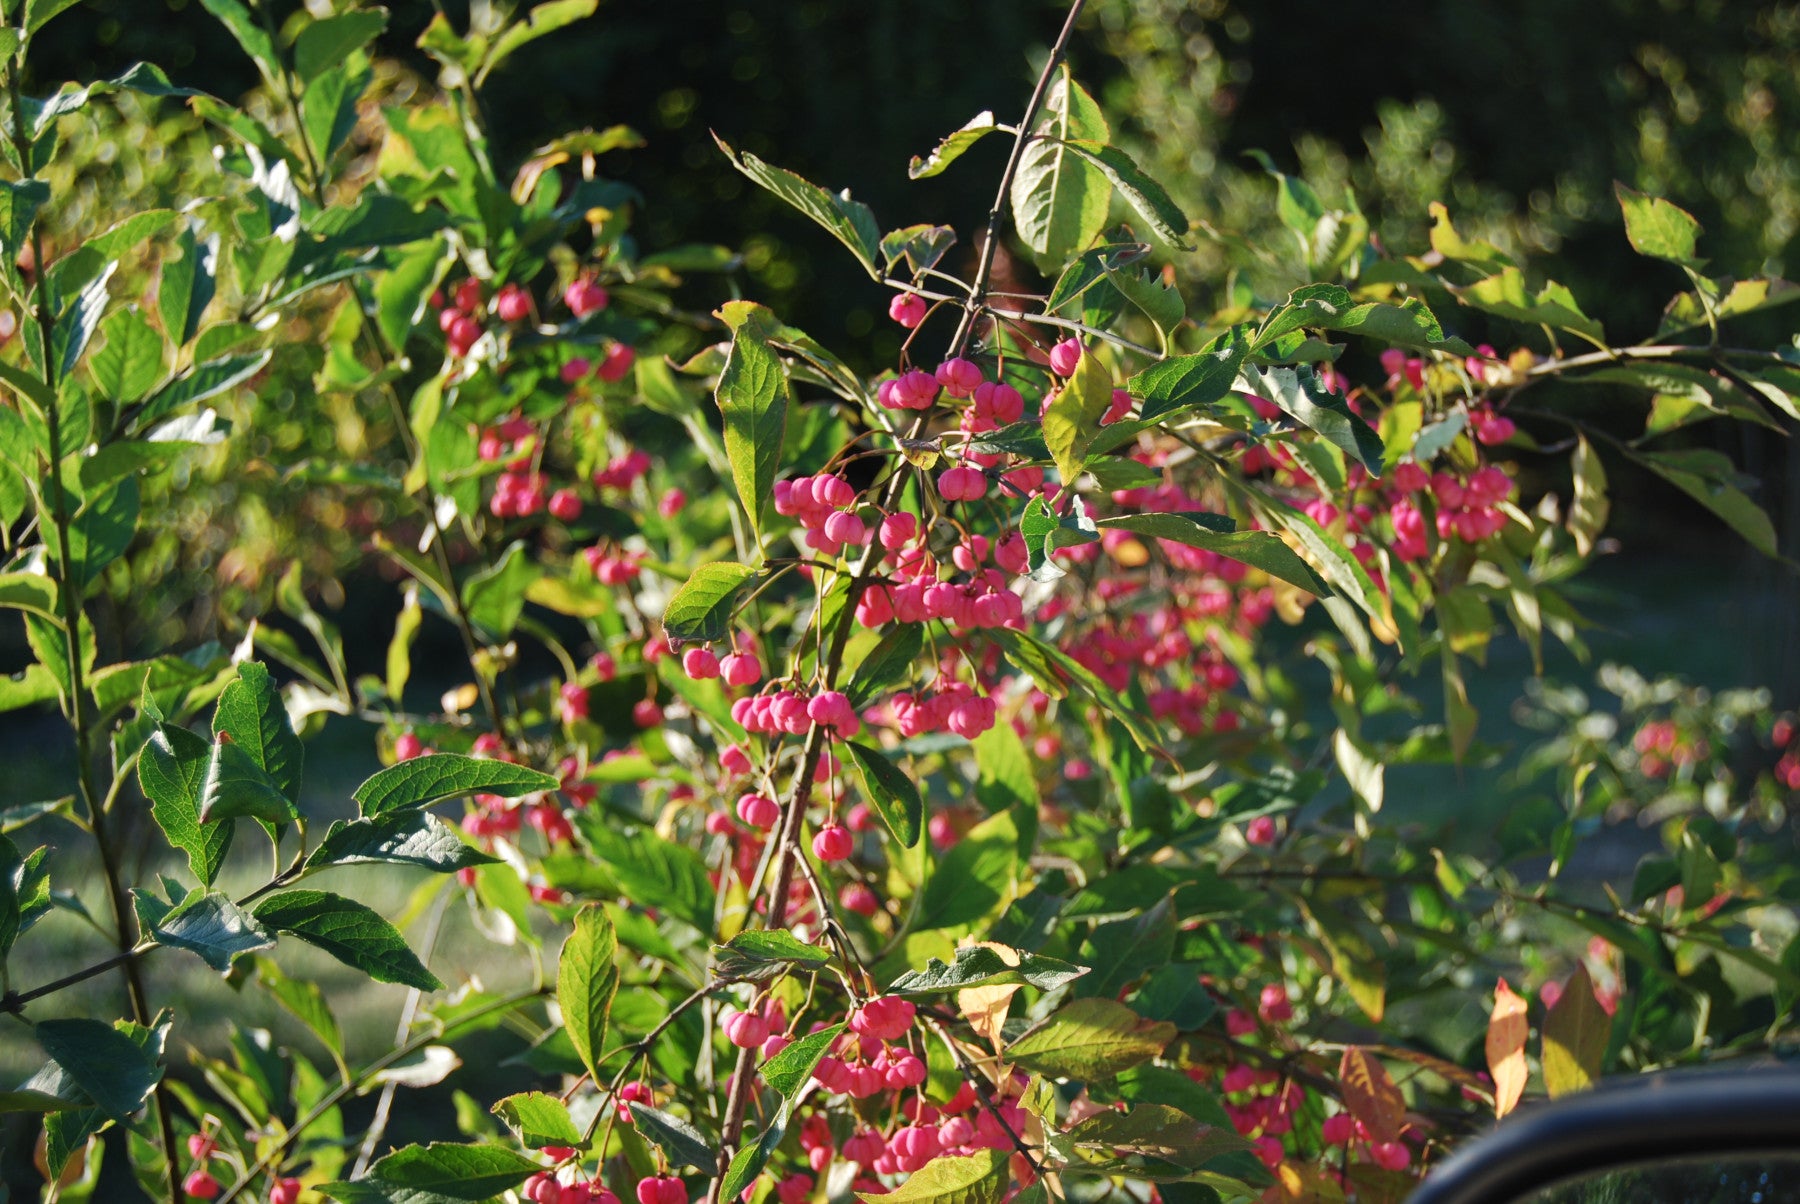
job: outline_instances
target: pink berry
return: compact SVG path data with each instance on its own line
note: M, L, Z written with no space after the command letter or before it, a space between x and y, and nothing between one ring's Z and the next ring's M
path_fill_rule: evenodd
M1082 354L1082 348L1078 338L1070 338L1054 345L1048 355L1051 370L1058 375L1066 377L1072 375L1078 364Z
M846 885L840 893L839 902L845 909L866 917L873 917L880 909L879 901L871 889L862 883L851 883Z
M1373 1161L1383 1169L1391 1171L1405 1170L1411 1161L1411 1151L1401 1142L1397 1141L1373 1142L1370 1147L1370 1155Z
M268 1204L297 1204L303 1187L300 1179L289 1177L278 1181L271 1190Z
M580 516L583 507L580 497L572 488L562 488L553 493L548 502L548 510L552 516L563 522L572 522Z
M740 820L754 828L765 830L771 829L780 818L780 807L772 800L763 795L751 793L740 796L736 809Z
M209 1172L202 1168L196 1168L183 1179L182 1188L187 1195L200 1199L214 1199L220 1192L221 1188L219 1183Z
M721 675L726 684L735 687L744 687L756 683L762 677L762 667L757 657L750 653L733 653L721 659L719 663Z
M687 650L683 655L682 662L684 671L689 678L695 680L706 680L718 677L720 673L720 659L707 647L695 647Z
M963 398L969 397L984 381L980 368L971 361L957 356L942 363L936 368L935 378L952 397Z
M749 1012L733 1012L726 1013L721 1023L722 1030L732 1044L744 1049L760 1047L769 1037L768 1024L760 1014Z
M523 321L530 315L531 305L529 294L517 285L509 284L501 289L495 300L494 307L495 314L502 322L515 323Z
M685 492L678 488L671 488L664 493L658 504L658 513L665 519L674 517L686 506L687 498Z
M584 317L588 314L602 310L609 304L610 297L607 291L591 279L584 277L571 283L565 291L564 300L571 312L578 318Z
M618 382L631 372L635 362L635 352L633 348L620 342L609 345L596 374L601 380L610 383Z
M890 301L888 312L893 321L909 329L916 328L924 319L928 310L927 304L923 298L911 293L897 293Z
M1275 843L1277 835L1276 822L1271 816L1257 816L1246 825L1245 838L1249 844L1259 846L1269 846Z
M652 699L644 699L634 705L632 713L634 722L637 727L646 729L660 725L664 717L662 708Z
M216 1150L216 1142L210 1135L202 1133L193 1133L187 1139L187 1148L191 1157L197 1160L209 1159Z
M815 834L812 844L814 853L821 861L834 862L845 860L850 856L853 849L853 839L848 831L835 823L821 829Z
M458 357L466 356L481 337L483 329L479 322L466 316L460 316L452 323L448 332L448 342L451 353Z
M563 363L559 371L559 377L563 384L574 385L586 376L592 369L591 362L585 357L577 356Z

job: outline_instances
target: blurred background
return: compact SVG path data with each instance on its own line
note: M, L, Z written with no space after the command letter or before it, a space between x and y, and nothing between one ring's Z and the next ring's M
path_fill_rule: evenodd
M1378 6L1274 0L1091 0L1069 60L1106 109L1116 137L1207 231L1178 266L1194 313L1217 308L1234 273L1267 297L1306 282L1253 149L1308 181L1334 207L1353 196L1389 250L1425 251L1429 202L1444 201L1464 235L1488 238L1572 289L1617 342L1649 337L1681 274L1631 252L1611 193L1614 179L1675 201L1700 219L1712 271L1744 276L1800 273L1800 4L1726 0L1393 0ZM1002 139L983 141L944 176L912 183L905 165L983 109L1014 122L1067 8L1051 0L706 0L604 0L596 17L525 48L486 86L484 114L503 175L550 139L579 127L632 126L646 144L606 155L600 169L643 193L632 229L645 248L717 242L743 255L737 287L865 369L891 364L900 343L879 288L830 237L735 172L710 134L870 204L885 230L922 221L954 227L970 255L1006 153ZM1594 654L1710 687L1766 686L1778 708L1800 701L1800 596L1791 567L1759 557L1686 497L1613 464L1615 552L1581 586ZM154 580L176 574L207 585L169 590L229 616L264 612L290 557L350 640L350 675L377 669L397 602L392 587L358 588L355 525L330 501L279 497L299 485L219 463L182 496L113 602L124 645L182 644L204 634L192 613L157 613ZM162 65L174 81L237 100L257 86L255 69L197 0L90 0L33 44L37 89L115 74L140 59ZM125 98L90 110L69 171L79 191L54 220L71 232L128 203L148 207L204 192L214 138L185 108ZM356 413L332 411L333 423L296 423L318 348L284 349L273 385L234 418L257 425L247 455L279 464L377 435ZM1754 479L1789 556L1800 558L1800 457L1783 433L1701 424L1681 437L1727 452ZM376 765L367 727L343 719L310 746L308 784L322 817L344 813L349 787ZM1490 819L1517 795L1503 773L1426 771L1389 795L1430 821L1467 806ZM396 0L381 85L398 98L436 87L436 67L414 44L439 7L461 28L468 3ZM60 722L0 717L0 749L21 797L48 797L61 777ZM1496 640L1484 682L1482 737L1511 758L1534 736L1511 721L1531 661L1515 640ZM369 1049L386 1045L393 1000L380 992L360 1026ZM1617 416L1590 390L1590 419L1635 438L1642 411ZM1549 677L1589 684L1594 671L1564 655L1545 666ZM230 989L210 980L221 1024L275 1022L232 1012ZM1797 310L1774 309L1760 338L1789 336ZM11 626L0 631L0 670L24 663ZM1516 331L1454 330L1506 350ZM1346 356L1346 372L1378 380L1376 365ZM396 874L391 913L401 908L413 883ZM1020 260L1020 287L1041 287Z

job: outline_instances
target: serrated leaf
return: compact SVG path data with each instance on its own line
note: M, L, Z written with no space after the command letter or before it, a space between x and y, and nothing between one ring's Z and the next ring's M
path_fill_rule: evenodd
M744 1144L733 1157L723 1178L719 1199L723 1201L738 1200L743 1191L751 1185L767 1163L769 1158L784 1138L791 1115L791 1101L785 1100L756 1142Z
M665 839L648 829L624 832L616 822L590 809L578 813L579 829L598 858L610 869L628 898L654 901L661 914L680 920L706 935L712 931L716 894L705 862L693 848Z
M1073 994L1117 999L1125 987L1172 960L1177 929L1172 909L1172 896L1165 896L1141 914L1098 925L1081 946L1081 955L1092 964L1094 972L1075 985Z
M159 723L138 757L138 783L151 803L152 816L172 846L185 854L193 874L204 886L213 884L231 844L233 826L229 824L200 824L202 794L211 757L211 747L203 737L178 726Z
M566 1105L557 1097L536 1091L507 1096L496 1102L489 1110L512 1129L523 1145L533 1149L541 1149L547 1146L580 1148L585 1145Z
M597 1060L603 1052L609 1013L620 978L616 962L617 942L614 928L604 909L590 903L577 914L572 932L565 942L558 960L557 1001L563 1016L565 1030L578 1057L596 1083L602 1082Z
M275 781L251 755L228 736L220 735L210 747L201 788L198 821L202 827L228 820L247 817L278 825L293 822L301 818L298 808Z
M1015 962L1010 962L992 948L984 945L972 945L957 949L952 963L947 964L936 958L929 958L925 969L908 972L892 982L887 989L888 994L934 994L986 986L1029 985L1045 991L1054 990L1088 973L1088 968L1041 955L1019 952Z
M716 562L698 566L670 599L663 614L663 623L666 636L674 644L693 641L708 643L724 639L729 635L731 618L738 598L745 585L758 575L755 570L733 562Z
M163 1074L154 1057L127 1034L106 1023L87 1018L45 1019L31 1027L34 1037L52 1061L110 1118L122 1125L143 1106Z
M1695 257L1696 241L1701 229L1697 220L1684 210L1664 199L1643 194L1615 180L1614 190L1623 214L1628 240L1638 253L1698 270L1705 262Z
M886 1193L859 1192L856 1197L865 1204L998 1204L1012 1184L1008 1168L1011 1151L1010 1146L1006 1149L984 1149L970 1156L940 1156L908 1176L900 1186Z
M476 758L450 753L434 753L400 762L376 773L359 785L352 796L366 818L401 809L426 807L449 798L472 793L487 793L509 798L557 789L558 779L535 770L498 759Z
M957 130L947 136L925 157L914 156L909 162L908 177L915 180L934 176L942 172L956 159L983 137L997 128L995 116L991 111L983 111Z
M818 1063L822 1059L844 1027L841 1023L798 1038L761 1065L759 1073L765 1083L791 1102L810 1078Z
M1072 486L1082 469L1090 442L1111 402L1113 383L1110 372L1096 355L1083 354L1074 372L1062 385L1044 408L1042 419L1043 440L1065 484Z
M1361 463L1372 477L1379 477L1383 470L1384 448L1377 432L1350 410L1345 399L1326 389L1310 366L1303 365L1291 368L1251 369L1244 374L1257 393Z
M294 936L332 955L337 959L381 982L396 983L427 991L437 991L444 985L423 966L391 923L365 905L343 897L317 890L294 890L271 895L258 903L251 914L265 927Z
M639 1134L662 1151L671 1167L686 1165L709 1173L716 1167L719 1155L701 1132L686 1121L665 1112L631 1100L629 1106Z
M755 182L815 221L836 237L854 253L873 279L881 278L876 258L880 251L881 236L874 216L867 206L850 199L848 192L833 194L790 171L768 164L750 152L737 152L715 133L714 140L735 168Z
M1548 282L1534 295L1528 291L1522 271L1516 267L1508 267L1468 286L1449 289L1462 303L1483 311L1531 325L1543 325L1576 333L1598 344L1604 342L1605 336L1601 324L1585 315L1567 288L1554 282Z
M832 956L828 950L802 941L784 929L747 931L739 934L723 945L714 947L715 970L720 977L765 977L793 966L805 970L818 970L829 964Z
M1318 596L1328 596L1330 588L1314 569L1279 537L1264 531L1219 531L1215 520L1224 517L1196 512L1159 514L1123 515L1098 520L1100 528L1129 530L1139 534L1205 549L1252 566Z
M1372 1054L1357 1046L1349 1046L1342 1054L1339 1070L1339 1083L1346 1107L1366 1128L1372 1140L1391 1141L1399 1138L1406 1110L1404 1097L1383 1066Z
M163 945L185 949L198 955L212 968L222 973L229 971L233 960L239 955L274 947L275 939L223 893L195 888L182 903L142 925L147 934ZM140 920L147 918L140 908Z
M1733 482L1735 473L1729 461L1720 453L1705 448L1664 452L1627 452L1630 457L1676 486L1711 511L1759 551L1770 557L1780 557L1776 536L1768 515Z
M1046 95L1042 115L1020 157L1009 194L1015 233L1041 264L1056 271L1097 237L1105 224L1111 189L1105 174L1072 149L1068 140L1080 138L1104 142L1110 135L1103 113L1093 99L1074 81L1065 65L1057 72Z
M308 856L304 868L308 871L336 865L360 863L386 863L412 865L444 873L497 860L463 841L451 826L434 815L414 810L398 810L372 817L333 823L316 849Z
M1248 1141L1229 1128L1203 1123L1175 1107L1158 1103L1137 1103L1124 1112L1106 1109L1077 1123L1066 1132L1066 1140L1081 1158L1068 1169L1107 1174L1127 1174L1148 1179L1178 1179L1199 1170L1218 1155L1251 1148Z
M302 85L309 84L321 75L339 65L350 55L362 49L385 29L388 15L383 8L350 12L314 21L304 27L296 37L293 46L294 66Z
M1555 1005L1550 1008L1542 1027L1541 1065L1546 1089L1552 1098L1590 1088L1599 1080L1604 1056L1610 1039L1612 1019L1599 1004L1585 964L1579 965L1567 981Z
M923 624L896 624L864 657L844 691L853 706L859 709L868 705L886 690L906 680L923 650L924 638Z
M1142 402L1140 412L1143 419L1152 420L1214 404L1232 391L1243 364L1249 344L1235 328L1217 337L1200 353L1166 359L1145 369L1125 382L1127 390Z
M1118 291L1149 318L1165 340L1171 337L1186 317L1185 303L1179 291L1159 274L1145 272L1137 267L1107 268L1107 278Z
M870 746L846 741L842 746L857 764L865 793L896 840L909 849L919 841L923 824L923 803L916 785L885 753Z
M1116 147L1092 140L1076 138L1068 141L1067 145L1102 174L1127 202L1163 240L1181 249L1189 249L1191 245L1187 240L1189 221L1161 184L1146 174L1128 154Z
M499 1145L435 1143L427 1146L409 1145L373 1163L366 1176L353 1182L324 1183L317 1189L344 1204L478 1204L519 1186L527 1178L543 1170L541 1164Z
M213 727L215 737L223 733L265 771L284 796L297 804L305 750L289 721L287 711L265 665L248 660L238 666L238 678L227 685L218 698Z
M733 479L741 501L760 540L763 512L771 495L780 464L790 398L787 378L779 358L769 343L774 318L767 309L747 302L732 302L718 312L733 330L731 348L714 394L724 421L724 441Z
M1102 1082L1127 1069L1160 1054L1177 1032L1173 1024L1145 1020L1125 1005L1109 999L1087 998L1073 1001L1040 1022L1008 1047L1007 1058L1024 1068L1051 1077L1065 1077L1085 1082Z

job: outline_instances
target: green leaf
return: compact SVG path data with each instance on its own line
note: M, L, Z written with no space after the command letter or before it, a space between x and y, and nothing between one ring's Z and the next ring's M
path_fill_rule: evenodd
M1127 153L1116 147L1092 140L1075 138L1065 144L1095 168L1163 240L1181 249L1189 249L1188 235L1189 220L1160 183L1149 177Z
M1069 139L1106 140L1111 134L1098 104L1076 83L1064 65L1053 79L1031 141L1025 145L1012 181L1010 198L1014 227L1020 239L1046 270L1057 270L1094 240L1105 226L1111 191L1106 175L1071 147Z
M662 914L679 919L706 935L712 931L715 894L704 859L692 848L664 839L648 829L622 832L616 824L590 808L579 813L577 823L597 857L611 870L629 899L652 900Z
M977 771L975 794L982 807L990 814L1019 806L1034 814L1038 811L1041 799L1029 754L1021 738L1010 724L997 724L972 741Z
M1020 851L1017 825L1011 812L1002 812L983 821L947 852L932 870L919 899L912 927L919 932L967 926L995 911L1012 890L1018 872Z
M82 0L26 0L23 26L28 36L36 33L53 18L77 4Z
M724 441L734 484L759 540L762 534L762 518L779 471L790 397L788 382L779 357L769 344L775 318L766 308L746 302L730 302L718 312L733 331L731 348L717 386L716 398L724 423Z
M768 164L750 152L737 152L715 133L714 140L735 168L755 182L817 222L853 252L873 279L881 278L876 259L880 253L881 235L873 214L867 206L850 199L848 192L833 194L790 171Z
M1566 287L1550 281L1535 295L1528 293L1522 271L1515 267L1507 267L1493 275L1467 286L1449 289L1461 302L1474 308L1516 321L1574 332L1597 344L1603 344L1605 337L1601 324L1585 315Z
M714 948L715 973L724 978L765 978L784 972L789 965L805 970L820 970L832 960L829 951L802 941L784 929L772 930L753 930L740 933L725 944Z
M1148 317L1165 340L1169 339L1186 318L1185 302L1178 290L1158 273L1149 272L1139 267L1109 268L1106 276L1117 290Z
M845 1026L841 1023L798 1038L761 1065L759 1073L765 1083L791 1102L810 1078L814 1070Z
M885 753L873 747L855 742L844 742L843 747L857 764L865 793L894 837L905 847L913 847L920 838L923 822L923 803L915 783Z
M617 942L614 928L604 909L590 903L577 914L572 932L565 942L559 958L557 974L557 999L566 1032L580 1060L596 1083L603 1082L598 1060L603 1052L610 1008L619 983L619 971L616 964Z
M321 988L314 982L286 977L273 959L261 958L257 960L257 978L261 985L286 1009L311 1031L334 1055L341 1056L344 1048L341 1030Z
M537 559L528 554L523 541L516 540L508 546L497 562L470 577L460 590L469 620L502 641L512 634L519 621L529 586L544 573Z
M791 1115L791 1101L785 1099L757 1142L744 1144L733 1157L722 1182L719 1199L723 1201L736 1200L761 1172L770 1157L784 1138Z
M192 341L198 332L201 319L215 292L219 246L216 235L201 244L191 224L178 236L177 245L182 253L180 260L164 260L158 297L165 332L178 348ZM235 3L235 0L205 0L209 6L220 3Z
M1200 353L1169 358L1151 366L1126 381L1127 390L1142 402L1141 415L1144 420L1153 420L1214 404L1232 392L1247 351L1247 342L1235 328L1217 337Z
M144 907L139 907L140 921L147 934L163 945L185 949L197 954L212 968L222 973L230 971L233 960L239 955L274 947L274 938L221 892L195 888L182 903L144 923L148 919ZM142 891L133 891L139 904L152 897Z
M1585 557L1591 554L1596 541L1606 526L1610 508L1607 491L1608 485L1606 473L1597 453L1584 435L1578 435L1577 447L1571 459L1571 470L1573 478L1573 495L1568 516L1568 527L1579 555Z
M698 566L671 598L664 611L663 622L666 636L674 644L691 641L708 643L726 638L730 630L730 622L737 600L745 585L757 575L756 571L733 562L716 562Z
M1676 486L1716 515L1760 552L1773 558L1779 558L1776 534L1768 515L1734 483L1736 474L1729 461L1720 453L1703 448L1661 452L1628 452L1629 457Z
M412 865L444 873L497 860L463 841L452 826L435 816L416 810L397 810L372 817L333 823L316 849L308 856L304 868L309 871L335 865L373 862Z
M1310 366L1303 365L1292 368L1250 369L1244 374L1258 395L1278 405L1283 411L1362 463L1371 477L1379 477L1383 469L1383 445L1376 431L1350 410L1346 400L1326 390Z
M249 752L222 733L211 745L200 793L199 822L202 827L221 821L247 817L278 825L298 821L300 813L296 805Z
M272 39L241 0L201 0L202 4L236 39L272 86L281 77L281 60Z
M671 1169L684 1165L710 1173L717 1165L719 1155L701 1132L689 1123L668 1113L631 1100L628 1105L639 1134L663 1152Z
M527 1178L543 1170L542 1164L498 1145L434 1143L426 1146L409 1145L375 1162L364 1178L351 1182L324 1183L316 1189L345 1204L479 1204L517 1187Z
M1170 896L1165 896L1142 914L1099 925L1082 945L1081 954L1092 966L1094 972L1075 985L1074 995L1116 998L1124 988L1172 960L1177 931Z
M1598 1002L1585 964L1578 966L1565 985L1562 994L1550 1009L1542 1025L1541 1065L1546 1089L1553 1098L1588 1088L1598 1082L1611 1033L1612 1019Z
M581 1148L586 1145L565 1104L555 1096L535 1091L511 1095L497 1101L489 1110L512 1129L523 1145L533 1149L541 1149L547 1146Z
M1231 1129L1202 1123L1170 1105L1140 1102L1123 1112L1107 1109L1079 1122L1068 1130L1065 1138L1079 1156L1069 1169L1102 1174L1124 1174L1147 1179L1179 1179L1199 1170L1219 1155L1251 1148L1249 1142Z
M477 76L477 84L519 48L592 15L597 9L599 0L550 0L532 7L523 22L513 22L496 38Z
M984 945L972 945L957 949L949 966L937 958L928 959L926 968L902 975L888 986L887 994L934 994L982 986L1029 985L1044 991L1054 990L1087 974L1089 969L1042 955L1014 951L1016 964L1012 964L995 950Z
M1008 1047L1006 1057L1027 1069L1051 1077L1064 1077L1085 1082L1100 1082L1160 1054L1177 1031L1171 1023L1146 1021L1127 1006L1110 999L1086 998L1075 1000L1040 1022Z
M1058 648L1030 632L999 628L988 631L989 638L1000 644L1012 661L1032 677L1038 686L1054 697L1065 696L1067 684L1078 688L1124 727L1139 747L1148 751L1158 750L1160 744L1158 732L1130 702L1108 687L1089 669Z
M19 882L23 875L24 863L14 842L0 833L0 964L4 963L18 936L22 925L22 912L19 894Z
M108 285L118 265L115 261L107 264L103 270L79 292L67 312L56 320L53 339L61 375L66 378L74 373L102 319L110 296Z
M0 249L10 259L16 259L28 243L31 228L41 207L49 200L49 185L44 181L33 179L29 180L0 182Z
M870 704L886 690L906 680L923 650L924 642L923 624L897 624L864 657L844 691L852 705L860 709Z
M1638 253L1698 270L1705 261L1695 258L1696 240L1702 227L1690 214L1666 200L1644 194L1615 181L1615 194L1623 213L1628 240Z
M352 54L362 49L386 28L387 12L383 9L376 9L355 11L314 21L300 31L293 44L294 65L301 83L305 85L337 66Z
M971 1156L938 1157L907 1177L899 1187L882 1194L859 1192L856 1197L865 1204L997 1204L1004 1197L1012 1182L1008 1167L1012 1151L1008 1149L984 1149Z
M138 757L139 784L152 806L152 815L172 846L186 854L192 874L208 887L216 878L230 845L234 826L227 824L201 825L199 818L203 789L212 750L205 738L178 726L159 723Z
M81 1018L43 1020L33 1026L33 1034L50 1059L111 1119L123 1125L143 1106L163 1074L154 1056L124 1032L97 1020Z
M1083 354L1073 374L1063 383L1042 411L1043 438L1065 485L1072 487L1084 464L1090 442L1099 428L1099 420L1111 403L1113 384L1110 372L1095 354Z
M289 722L288 715L266 667L258 662L247 661L238 665L238 676L219 696L213 724L214 735L225 734L263 770L289 800L298 803L304 752L303 745Z
M1097 525L1102 528L1129 530L1139 534L1205 549L1252 566L1321 597L1330 594L1330 588L1312 567L1279 537L1264 531L1219 531L1211 520L1223 517L1196 512L1124 515L1101 519Z
M1065 570L1052 559L1054 553L1063 548L1096 542L1100 537L1084 502L1078 495L1071 499L1068 516L1058 516L1042 493L1030 498L1020 516L1018 529L1027 547L1029 577L1038 582L1054 581L1065 575Z
M542 772L501 760L446 753L434 753L400 762L377 772L357 787L352 797L359 805L363 816L372 817L396 810L425 807L450 798L471 793L488 793L510 798L557 789L559 780Z
M114 312L101 323L100 332L104 343L89 363L95 382L104 397L114 402L131 402L140 399L163 375L165 359L165 346L161 335L154 329L135 305Z
M915 180L934 176L942 172L976 142L998 127L992 111L983 111L941 141L926 158L915 156L909 162L908 177Z
M1333 743L1336 760L1354 794L1363 800L1371 812L1379 812L1384 800L1385 767L1381 760L1341 727L1335 733Z
M425 991L439 990L444 985L423 966L391 923L363 904L330 893L312 890L295 890L272 895L257 904L252 915L266 927L298 937L378 981L401 984Z
M211 398L248 380L262 371L271 358L271 352L263 351L250 354L226 357L201 364L171 381L143 402L132 422L133 430L142 430L191 405Z

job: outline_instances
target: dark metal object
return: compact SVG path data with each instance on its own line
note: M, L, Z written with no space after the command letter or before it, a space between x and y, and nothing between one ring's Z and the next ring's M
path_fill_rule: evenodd
M1506 1204L1562 1180L1645 1164L1695 1158L1726 1158L1763 1154L1800 1155L1800 1067L1765 1067L1642 1076L1518 1113L1490 1135L1468 1144L1435 1169L1407 1204Z

